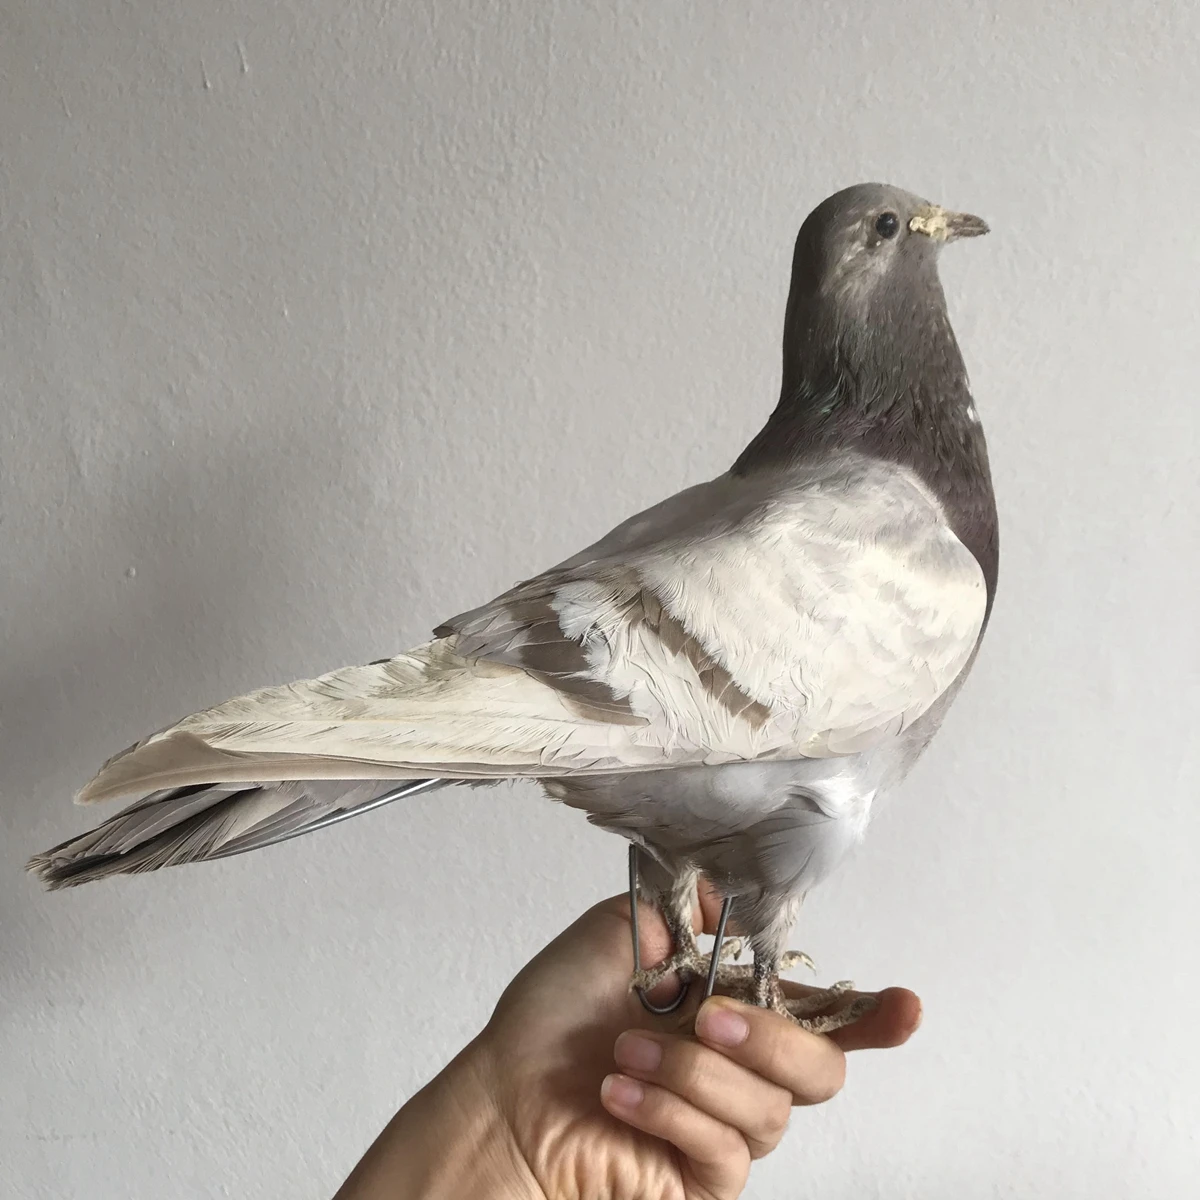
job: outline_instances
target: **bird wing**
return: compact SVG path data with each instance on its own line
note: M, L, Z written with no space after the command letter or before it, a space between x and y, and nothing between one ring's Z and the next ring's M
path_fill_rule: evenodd
M985 583L977 562L949 528L937 501L913 474L889 464L847 454L787 475L725 476L687 490L628 521L587 550L437 629L435 640L394 658L248 694L189 717L110 760L80 795L81 801L200 783L301 779L505 778L640 771L687 765L850 754L897 734L925 711L967 665L985 619Z

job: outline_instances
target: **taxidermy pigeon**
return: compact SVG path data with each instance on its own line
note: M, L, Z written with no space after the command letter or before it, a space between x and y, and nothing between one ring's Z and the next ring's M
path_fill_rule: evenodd
M307 831L383 802L451 783L527 779L633 844L643 896L661 906L677 951L662 967L634 976L643 990L674 969L687 981L713 965L697 951L690 915L700 871L732 902L754 955L753 968L721 967L744 996L824 1030L853 1018L844 1013L809 1020L777 983L786 940L804 897L863 836L876 798L899 783L933 736L972 665L988 620L997 576L998 529L984 436L948 314L936 264L943 244L988 232L980 218L942 209L895 187L865 183L821 202L798 232L784 327L782 385L778 406L729 470L636 515L575 556L437 628L434 639L396 657L250 693L183 719L110 759L78 796L84 804L136 793L141 798L95 829L34 858L29 865L51 888L241 852Z

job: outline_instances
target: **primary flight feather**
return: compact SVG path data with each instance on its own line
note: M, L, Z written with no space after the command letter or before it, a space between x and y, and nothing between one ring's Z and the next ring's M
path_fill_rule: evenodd
M801 900L862 835L877 795L898 782L928 743L975 657L989 615L997 570L997 523L984 439L937 275L937 253L946 242L987 232L979 218L943 210L894 187L867 183L839 192L810 213L797 238L785 325L781 398L765 426L728 471L636 516L572 558L436 629L434 640L393 658L251 693L183 719L110 759L79 795L84 803L140 793L141 799L96 829L32 859L30 866L52 887L234 853L295 835L383 797L455 782L527 778L638 846L644 889L663 909L678 946L667 966L689 975L701 969L690 925L692 888L700 871L734 902L756 959L743 984L757 1002L784 1008L777 978L785 941Z

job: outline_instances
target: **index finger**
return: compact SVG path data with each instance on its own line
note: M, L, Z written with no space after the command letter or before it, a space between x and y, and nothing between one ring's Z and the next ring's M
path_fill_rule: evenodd
M817 1104L829 1099L840 1090L845 1078L845 1053L830 1038L810 1032L772 1010L750 1006L725 996L714 996L702 1004L696 1015L695 1034L701 1042L752 1072L790 1092L795 1104Z

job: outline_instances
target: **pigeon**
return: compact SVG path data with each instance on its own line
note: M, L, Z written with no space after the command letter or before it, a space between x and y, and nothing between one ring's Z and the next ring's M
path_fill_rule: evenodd
M576 555L436 628L432 640L394 657L243 695L180 720L109 759L77 796L81 803L140 797L98 827L33 858L28 866L51 888L234 854L283 840L391 801L451 784L528 779L602 828L627 838L639 895L660 909L675 942L667 962L633 976L641 996L672 971L686 984L707 972L748 999L822 1031L855 1018L849 1009L822 1016L783 995L779 971L805 958L784 949L803 900L863 837L876 802L900 783L936 732L976 658L992 607L998 569L998 522L985 440L937 271L943 245L989 232L981 218L944 209L896 187L870 182L839 191L810 212L796 239L785 317L780 398L765 424L728 470L637 514ZM692 927L693 900L701 874L733 908L754 963L739 967L699 953Z

